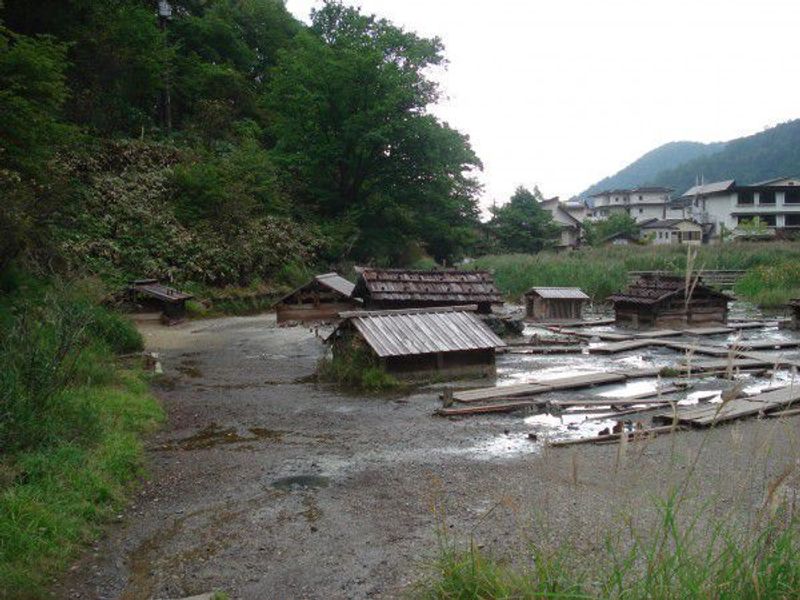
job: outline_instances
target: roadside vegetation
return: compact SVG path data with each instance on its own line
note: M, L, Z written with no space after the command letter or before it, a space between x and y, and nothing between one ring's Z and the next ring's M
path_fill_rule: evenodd
M685 246L605 246L596 248L590 247L567 253L542 252L534 255L520 254L484 256L471 263L470 267L493 271L498 286L507 297L516 300L533 285L579 286L597 302L602 301L613 293L626 287L628 271L643 270L663 270L681 274L685 274L687 255ZM780 307L790 298L800 296L800 270L797 266L800 255L800 244L791 242L731 242L721 246L699 246L694 260L695 270L751 270L738 284L735 291L742 298L767 307Z
M3 597L43 598L48 585L123 504L132 481L141 473L143 451L140 436L161 421L162 413L137 362L126 363L120 356L141 350L142 338L127 319L98 305L97 282L48 283L8 271L3 275L0 299L0 507L0 587Z

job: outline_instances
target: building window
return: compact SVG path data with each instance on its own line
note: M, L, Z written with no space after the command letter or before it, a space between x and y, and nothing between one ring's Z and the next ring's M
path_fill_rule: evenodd
M796 190L789 190L785 192L784 203L787 204L800 204L800 191Z
M776 227L776 214L760 214L758 215L738 215L738 223L740 225L749 223L757 218L763 223L770 227Z
M642 201L643 200L643 196L641 195L638 196L639 201Z
M784 216L785 222L785 227L800 227L800 214L788 214Z
M759 205L775 205L775 191L761 191L759 195Z
M738 194L738 205L754 205L754 195L752 191L740 191Z
M644 209L640 207L638 210L639 210L639 214L643 214L644 210Z

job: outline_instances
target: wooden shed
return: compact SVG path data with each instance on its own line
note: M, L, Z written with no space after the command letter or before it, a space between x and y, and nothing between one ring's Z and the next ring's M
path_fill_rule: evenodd
M162 321L168 324L175 324L186 318L186 301L195 296L162 284L155 279L142 279L133 281L128 288L129 295L132 302L141 306L162 311Z
M583 305L590 299L580 288L568 287L532 287L525 295L526 315L528 319L539 321L581 320Z
M614 307L617 323L636 328L665 327L676 327L694 325L724 325L727 320L729 298L724 294L706 286L699 279L695 285L693 279L687 292L686 278L678 275L656 273L642 276L625 290L610 297Z
M285 325L292 323L315 321L330 321L338 319L339 312L354 310L360 306L360 302L352 298L353 284L336 273L332 272L315 276L312 280L283 297L274 304L278 324Z
M365 309L373 310L420 308L443 306L476 305L478 312L485 314L490 313L492 304L502 304L502 296L495 286L492 276L487 271L441 270L426 271L420 270L362 268L352 296L363 300Z
M413 375L432 372L452 374L468 372L485 373L494 371L495 359L495 348L506 346L474 312L477 306L467 306L377 311L361 311L342 313L342 321L328 339L335 359L341 354L365 349L387 372L397 375Z
M788 306L791 311L791 318L790 327L796 330L800 330L800 298L789 300Z

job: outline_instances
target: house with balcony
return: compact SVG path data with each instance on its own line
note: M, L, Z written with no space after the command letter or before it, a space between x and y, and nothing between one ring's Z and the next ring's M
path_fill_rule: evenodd
M615 214L626 214L633 218L638 224L654 219L668 219L668 211L670 204L672 189L663 187L637 187L632 189L617 189L600 192L591 196L593 203L592 220L603 220Z
M777 233L800 231L800 178L782 177L751 184L739 185L734 179L693 186L671 205L670 212L672 217L693 220L704 226L707 233L704 241L720 239L721 232L733 231L741 224L752 221L757 217L772 230Z

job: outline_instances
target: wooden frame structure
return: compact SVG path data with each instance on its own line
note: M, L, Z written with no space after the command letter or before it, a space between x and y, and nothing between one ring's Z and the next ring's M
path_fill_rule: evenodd
M701 278L691 278L689 282L681 275L658 274L641 277L623 292L612 295L610 299L613 303L617 324L634 328L663 328L693 326L724 325L727 321L729 298L724 294L703 285Z
M312 280L283 297L274 304L278 325L285 325L293 323L333 321L339 319L339 312L355 310L360 306L360 302L352 298L353 284L336 273L332 272L315 276Z
M524 294L526 309L526 319L540 321L555 321L568 320L573 321L581 319L583 306L590 299L580 288L561 287L534 287Z

